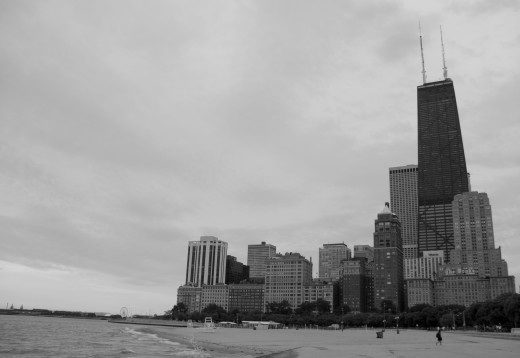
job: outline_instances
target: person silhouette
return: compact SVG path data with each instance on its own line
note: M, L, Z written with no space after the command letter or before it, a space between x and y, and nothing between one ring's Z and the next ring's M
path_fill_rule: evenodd
M442 345L442 340L441 329L439 328L436 335L437 340L436 345Z

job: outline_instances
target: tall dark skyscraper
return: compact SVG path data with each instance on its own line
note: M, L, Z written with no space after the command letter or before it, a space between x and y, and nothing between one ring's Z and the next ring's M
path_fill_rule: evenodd
M423 251L436 250L444 250L445 260L449 261L450 250L455 249L454 242L452 211L452 202L455 195L469 191L469 182L454 87L451 79L445 77L445 80L423 84L417 88L418 100L418 250L421 255Z

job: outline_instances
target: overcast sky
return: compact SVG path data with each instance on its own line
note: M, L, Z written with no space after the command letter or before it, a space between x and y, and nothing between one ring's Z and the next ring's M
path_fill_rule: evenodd
M511 274L520 279L520 159L518 102L520 98L520 2L514 1L206 1L0 1L0 308L12 303L15 307L117 312L124 305L134 313L161 313L175 305L177 288L184 283L188 242L210 234L229 243L228 253L246 264L247 245L265 241L276 246L279 252L295 251L312 258L318 272L318 249L323 243L373 244L373 221L389 199L388 167L417 163L417 86L422 83L418 24L421 20L428 82L443 77L439 28L442 24L449 77L454 80L466 156L474 190L488 193L492 205L496 247L501 246Z

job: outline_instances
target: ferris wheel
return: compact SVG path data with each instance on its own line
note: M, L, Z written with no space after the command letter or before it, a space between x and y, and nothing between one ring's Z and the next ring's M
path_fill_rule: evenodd
M122 307L120 311L120 314L123 319L126 319L128 316L128 309L126 307Z

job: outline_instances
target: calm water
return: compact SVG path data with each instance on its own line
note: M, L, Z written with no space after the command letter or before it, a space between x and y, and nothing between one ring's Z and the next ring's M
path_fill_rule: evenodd
M153 334L139 332L140 326L108 323L108 321L84 319L41 317L0 315L0 357L5 358L18 357L32 357L36 358L55 357L87 358L102 357L123 357L127 358L140 357L210 357L207 354L181 345L175 342L161 338Z

